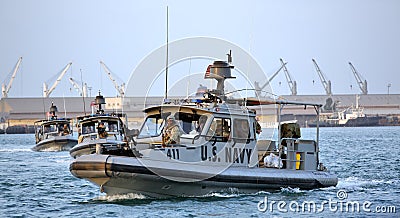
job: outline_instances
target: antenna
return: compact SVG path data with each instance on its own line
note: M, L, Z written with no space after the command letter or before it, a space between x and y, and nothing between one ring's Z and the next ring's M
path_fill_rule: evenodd
M227 54L228 58L228 64L232 64L232 50L229 50L229 53Z
M83 94L82 96L83 104L84 114L86 115L85 100L85 98ZM83 84L82 73L82 69L80 69L82 85L81 84L82 90L82 94L83 92Z
M66 105L64 93L63 94L63 102L64 106L63 104L64 108L64 118L67 118Z
M191 69L191 57L189 60L189 72L188 79L187 88L186 92L187 90L186 97L187 98L189 98L189 89L190 83Z
M168 43L169 45L168 36L168 22L169 24L168 19L169 15L168 14L168 5L167 7L166 28L166 71L165 76L166 74L165 79L165 100L166 100L168 96L167 97L168 87L168 52L169 54L168 49Z
M42 99L43 107L44 119L47 119L46 114L45 104L44 97L45 99L44 95Z

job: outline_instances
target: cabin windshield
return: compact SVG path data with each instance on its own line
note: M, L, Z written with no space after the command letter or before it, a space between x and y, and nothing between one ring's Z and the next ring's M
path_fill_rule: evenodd
M138 136L138 138L156 137L157 136L161 135L162 131L163 128L165 123L163 118L162 118L160 114L156 114L158 115L152 115L147 117L142 127Z
M202 131L205 124L207 120L207 116L205 115L201 115L193 113L181 112L176 112L174 116L180 126L182 131L186 134L200 134Z
M58 125L52 124L48 125L45 125L44 128L43 133L46 133L57 132L58 129L57 126Z
M118 122L116 121L108 121L107 125L108 124L107 126L106 124L106 131L109 132L118 132Z
M103 124L106 132L118 132L120 127L118 124L118 120L93 120L89 122L82 123L82 134L87 134L96 133L97 126L101 123Z
M183 134L197 135L201 133L205 124L208 119L206 115L201 115L194 113L181 112L177 112L173 114L173 115ZM139 133L138 138L156 137L161 135L163 129L165 124L165 118L172 114L170 112L161 114L152 115L148 116L143 124Z
M82 134L88 134L97 132L95 130L95 123L97 122L90 122L86 123L83 123L82 126Z

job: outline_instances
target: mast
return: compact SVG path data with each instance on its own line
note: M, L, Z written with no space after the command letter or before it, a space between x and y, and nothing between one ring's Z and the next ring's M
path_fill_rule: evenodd
M85 99L85 95L82 95L83 105L84 114L86 115ZM82 69L80 69L80 73L81 79L82 87L83 89L83 84L82 73ZM83 90L82 91L83 93Z
M166 29L166 65L165 88L165 95L164 99L166 100L168 97L168 59L169 59L168 55L169 53L168 49L169 45L168 47L169 42L168 35L169 27L168 16L169 18L168 10L168 6L167 6Z
M212 94L219 98L223 100L225 100L225 94L224 90L225 88L224 83L226 79L232 79L237 77L232 77L231 73L231 69L235 68L233 67L235 66L231 65L232 59L231 50L228 56L228 61L214 61L213 64L208 66L206 73L204 77L205 79L209 79L209 78L217 80L217 86L215 90L211 90L211 94Z
M97 115L98 114L104 114L104 111L102 107L103 104L106 104L104 97L102 96L100 91L99 90L98 96L96 96L94 105L98 105Z

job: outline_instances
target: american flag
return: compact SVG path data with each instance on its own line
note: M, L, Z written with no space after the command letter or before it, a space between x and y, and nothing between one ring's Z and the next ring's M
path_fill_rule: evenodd
M211 65L208 65L204 78L209 78L210 76L210 71Z

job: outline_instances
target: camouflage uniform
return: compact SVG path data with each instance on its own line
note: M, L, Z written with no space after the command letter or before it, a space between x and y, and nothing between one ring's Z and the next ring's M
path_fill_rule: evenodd
M163 140L165 144L180 144L180 137L181 133L179 125L176 123L175 119L171 114L167 119L167 124L165 128L164 129L163 136Z

